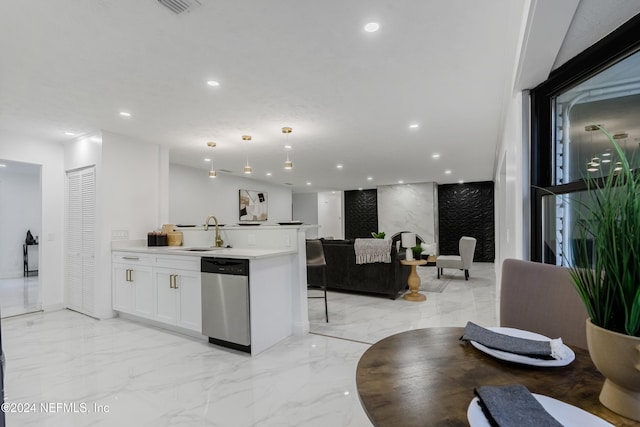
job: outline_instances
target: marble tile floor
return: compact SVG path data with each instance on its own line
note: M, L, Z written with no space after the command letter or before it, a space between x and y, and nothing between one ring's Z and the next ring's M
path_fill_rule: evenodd
M360 357L372 343L390 334L414 328L444 325L463 325L469 319L487 326L496 324L494 264L476 265L468 283L461 272L453 275L443 293L428 293L426 303L416 303L379 297L329 292L330 324L325 324L323 300L308 300L312 334L288 338L255 357L209 345L204 341L119 318L99 321L68 310L24 315L2 320L2 341L6 357L5 393L7 402L33 405L28 412L6 414L8 426L352 426L371 426L361 407L355 387L355 369Z
M39 289L39 276L30 276L28 277L6 278L0 279L0 314L2 318L12 316L19 315L40 310Z

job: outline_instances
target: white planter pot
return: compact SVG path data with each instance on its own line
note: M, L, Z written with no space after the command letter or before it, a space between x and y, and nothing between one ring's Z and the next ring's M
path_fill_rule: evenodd
M617 413L640 422L640 337L634 337L607 330L593 324L590 319L587 319L586 326L587 344L592 361L600 372L604 375L606 379L599 397L600 401L604 406Z

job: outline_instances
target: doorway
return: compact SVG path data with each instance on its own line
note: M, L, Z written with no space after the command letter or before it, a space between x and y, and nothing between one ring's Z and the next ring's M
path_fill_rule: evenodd
M0 317L7 317L41 310L39 270L39 246L42 220L41 191L41 165L9 161L0 159L0 237L0 297ZM28 231L33 238L27 238Z

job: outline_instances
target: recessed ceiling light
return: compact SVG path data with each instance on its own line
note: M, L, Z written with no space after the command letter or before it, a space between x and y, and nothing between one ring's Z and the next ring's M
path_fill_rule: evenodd
M398 182L399 184L403 184L405 182L403 180L399 180Z
M5 164L0 164L0 167L3 168L4 168L8 166Z
M212 80L208 80L210 81L207 81L207 85L214 87L216 87L220 85L220 83L216 81Z
M363 190L363 187L359 187L358 190L361 191Z
M446 174L450 174L453 172L450 170L445 170L444 173Z
M375 32L379 30L379 24L375 22L370 22L365 25L364 28L365 31L370 33Z
M433 155L432 153L432 158L435 159L436 159L440 158L440 154L436 153L434 153Z
M267 172L266 175L267 176L272 176L272 173L271 172Z
M311 182L307 182L306 185L309 186L313 184Z
M131 117L131 113L123 111L122 111L118 113L121 114L119 115L126 117Z
M369 176L368 178L367 176L367 180L371 181L372 179L373 181L373 177Z
M204 158L205 163L206 162L210 162L212 160L209 158Z
M464 180L459 180L458 182L459 184L463 184L464 182Z
M65 131L65 135L71 136L75 136L76 134L72 132L67 131L66 133Z
M343 167L343 165L341 164L337 164L336 167L338 169L342 169Z
M419 124L414 124L416 123L409 125L409 128L416 129L414 128L419 128Z
M290 145L285 145L284 148L286 149L290 149L293 147Z

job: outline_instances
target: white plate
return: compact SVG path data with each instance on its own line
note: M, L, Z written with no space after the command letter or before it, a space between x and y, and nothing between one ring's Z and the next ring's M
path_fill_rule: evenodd
M566 426L595 427L613 427L613 425L594 415L579 408L547 396L536 394L532 394L550 415L551 414L557 421ZM479 398L475 397L471 402L468 408L467 415L470 427L491 427L478 402Z
M554 367L565 366L571 363L575 358L575 353L567 346L563 344L563 348L567 357L563 359L555 359L549 360L534 358L502 351L490 348L474 341L469 341L473 346L479 350L499 359L512 362L534 366L549 367ZM535 340L548 341L551 339L540 334L513 328L499 327L488 327L489 330L506 335L516 337Z

